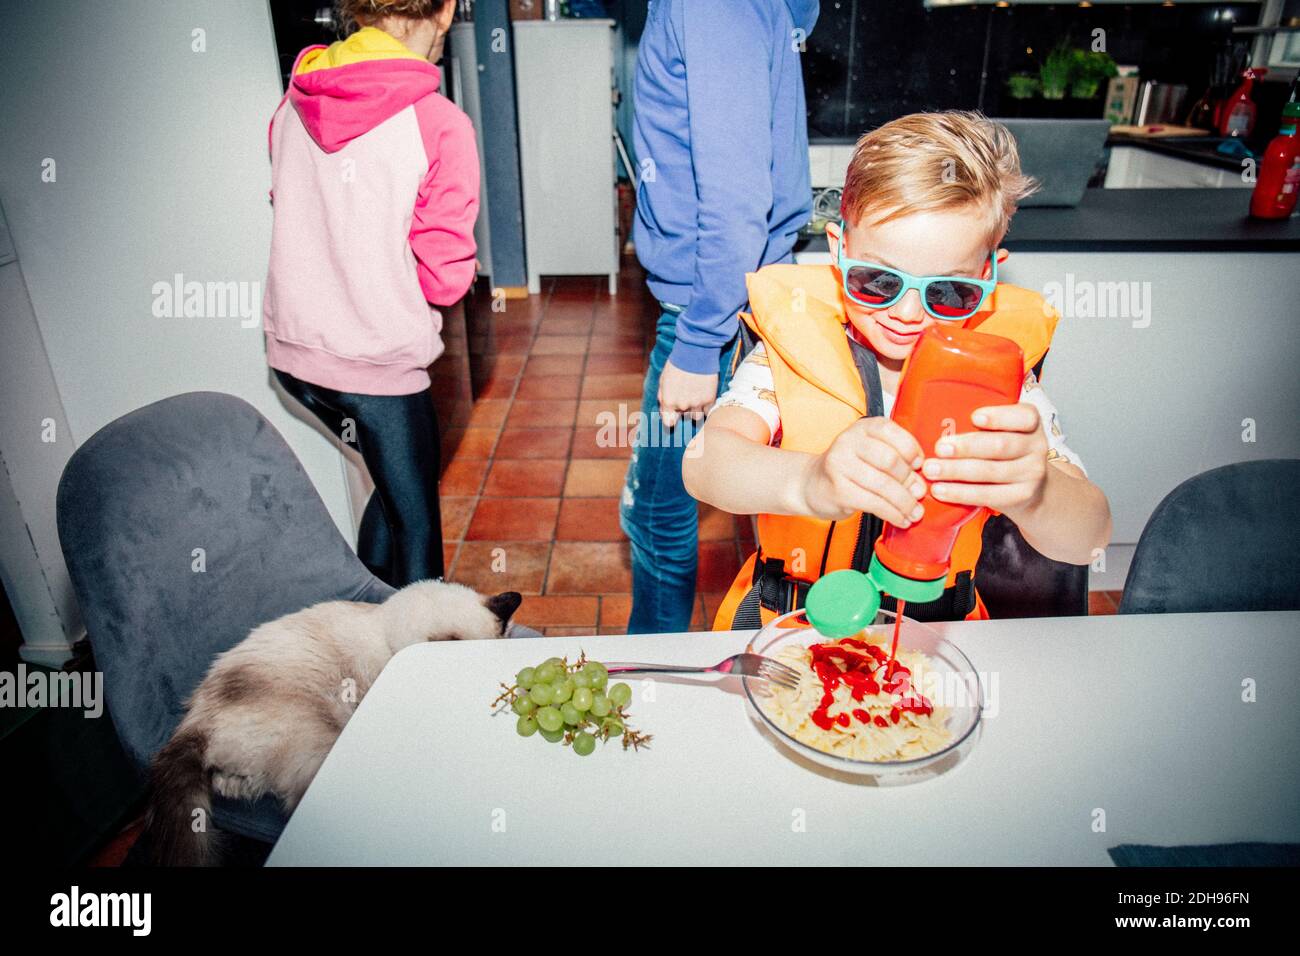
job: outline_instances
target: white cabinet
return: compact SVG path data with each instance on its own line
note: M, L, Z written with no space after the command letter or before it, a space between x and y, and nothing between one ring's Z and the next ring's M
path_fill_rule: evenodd
M605 19L513 22L525 246L529 292L539 293L541 275L608 275L611 295L616 289L618 265L614 140L613 21Z
M1130 146L1113 146L1111 150L1104 188L1228 188L1249 187L1254 185L1244 181L1240 171L1206 165Z

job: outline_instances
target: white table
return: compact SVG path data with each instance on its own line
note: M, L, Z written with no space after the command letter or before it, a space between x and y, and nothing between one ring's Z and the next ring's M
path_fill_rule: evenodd
M502 864L1110 864L1106 848L1121 843L1176 844L1300 840L1300 612L1094 617L939 625L984 675L990 708L970 757L939 777L907 787L870 787L794 761L751 722L735 678L713 686L654 681L653 700L642 700L645 681L634 682L634 725L655 735L651 748L635 754L607 744L588 757L514 733L514 715L489 716L496 683L546 656L586 652L595 659L712 663L744 647L748 633L562 638L420 645L401 652L385 669L341 736L270 856L269 865ZM1242 702L1245 679L1255 681L1257 702ZM1104 811L1105 832L1095 832L1098 811Z

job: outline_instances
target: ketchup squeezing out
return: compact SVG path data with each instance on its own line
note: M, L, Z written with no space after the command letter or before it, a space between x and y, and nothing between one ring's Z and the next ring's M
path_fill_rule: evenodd
M889 660L891 668L896 660L896 654L902 619L904 614L905 602L901 599L897 601L894 626Z
M812 656L811 667L822 684L823 692L819 705L811 715L812 722L825 731L835 726L848 727L851 721L850 713L841 713L832 717L828 709L834 701L834 692L842 684L848 686L853 700L859 701L882 692L903 695L891 708L888 720L882 715L872 715L864 708L853 708L851 715L861 723L884 727L898 723L904 711L925 715L934 712L931 703L912 687L910 670L896 661L897 631L896 627L892 652L887 656L881 647L859 640L846 638L836 643L813 644L809 649Z

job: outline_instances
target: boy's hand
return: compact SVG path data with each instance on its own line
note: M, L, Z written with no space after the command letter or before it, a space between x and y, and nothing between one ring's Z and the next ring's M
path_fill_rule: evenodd
M872 513L899 527L907 527L924 513L919 502L925 492L925 485L915 472L922 462L922 448L911 434L888 418L877 417L860 419L841 433L823 454L813 459L805 474L801 494L801 513L824 519L841 520L861 511Z
M978 408L971 420L980 431L943 437L935 444L936 457L925 460L922 473L930 482L930 491L935 499L951 503L984 506L1006 513L1033 507L1041 500L1047 477L1047 445L1037 408L1029 403Z
M708 409L717 398L719 376L715 373L709 374L692 373L679 369L669 361L665 365L659 381L658 399L662 424L667 428L675 427L680 417L685 416L697 421L703 419Z

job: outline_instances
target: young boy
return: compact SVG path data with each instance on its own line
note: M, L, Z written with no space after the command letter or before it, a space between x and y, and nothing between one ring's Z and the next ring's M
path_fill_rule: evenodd
M921 519L926 489L936 500L986 507L1009 517L1032 546L1048 558L1083 565L1110 539L1110 506L1064 441L1055 414L1033 371L1047 351L1058 316L1036 293L992 281L1007 253L998 248L1016 204L1035 187L1020 171L1015 142L1005 128L976 113L945 112L905 116L861 138L845 176L840 224L826 227L834 266L772 265L747 276L752 314L742 316L761 340L741 364L684 457L683 482L694 497L732 513L760 515L758 550L743 567L713 622L715 629L750 627L801 605L808 586L827 572L851 566L865 571L883 521L903 528ZM940 321L1014 339L1025 354L1025 379L1019 404L979 408L972 418L979 431L954 435L936 446L934 458L924 459L917 439L888 418L905 361L921 332ZM988 617L971 582L986 512L961 529L943 598L907 610L923 619Z

